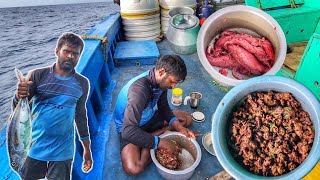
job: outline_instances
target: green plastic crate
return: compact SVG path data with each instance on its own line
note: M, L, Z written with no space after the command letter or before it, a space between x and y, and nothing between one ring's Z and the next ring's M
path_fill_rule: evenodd
M295 79L304 85L314 93L318 100L320 100L320 35L315 33L312 36L308 43L308 44L301 60L295 76Z
M308 41L314 32L320 31L319 23L320 15L320 0L293 0L295 8L291 8L290 0L245 0L246 5L251 6L262 9L274 18L278 22L282 29L285 34L286 38L288 44L297 42Z

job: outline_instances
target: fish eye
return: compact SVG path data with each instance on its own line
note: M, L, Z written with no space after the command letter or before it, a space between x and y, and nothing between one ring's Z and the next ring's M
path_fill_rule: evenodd
M11 164L12 166L16 166L16 163L15 162L11 162Z

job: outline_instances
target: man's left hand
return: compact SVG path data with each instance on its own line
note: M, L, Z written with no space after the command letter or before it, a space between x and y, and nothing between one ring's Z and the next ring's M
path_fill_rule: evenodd
M91 156L91 151L85 150L83 156L83 161L82 168L83 172L87 172L86 173L90 172L93 166L92 155Z
M195 136L193 132L194 131L192 131L189 129L184 127L180 129L179 132L190 138L195 138Z

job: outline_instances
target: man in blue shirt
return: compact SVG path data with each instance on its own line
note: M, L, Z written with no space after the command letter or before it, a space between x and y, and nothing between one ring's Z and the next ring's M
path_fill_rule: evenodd
M156 67L132 79L124 86L120 92L115 106L114 117L117 130L121 135L121 153L122 165L125 172L130 175L136 175L142 172L147 165L151 162L150 149L165 148L170 153L176 154L179 151L177 145L171 141L163 138L157 137L167 130L176 130L188 137L195 138L194 133L186 127L190 125L192 121L190 113L178 110L171 110L167 100L167 90L175 87L176 84L183 81L188 73L184 62L179 55L163 55L157 62Z
M27 82L19 82L16 93L13 99L13 107L15 107L19 99L25 97L32 100L32 144L29 154L22 171L22 179L39 179L43 178L52 179L70 179L71 168L74 155L75 145L74 123L76 124L78 132L84 148L83 157L84 160L82 168L84 172L90 171L93 165L88 127L87 111L85 107L89 88L89 82L85 77L77 73L74 69L80 58L84 45L83 41L79 36L72 33L65 33L59 39L55 51L57 61L52 66L36 69L28 73Z

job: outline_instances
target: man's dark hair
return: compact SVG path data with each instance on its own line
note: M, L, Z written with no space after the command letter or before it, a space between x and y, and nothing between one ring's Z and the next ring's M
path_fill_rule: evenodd
M77 35L73 33L69 32L62 34L59 38L57 44L57 48L59 49L64 45L70 46L73 47L81 47L81 52L82 52L84 45L84 43L82 39Z
M187 69L185 64L182 58L178 55L164 55L160 57L156 64L156 69L164 68L168 74L168 75L172 75L177 77L178 78L182 81L184 81L187 74Z

